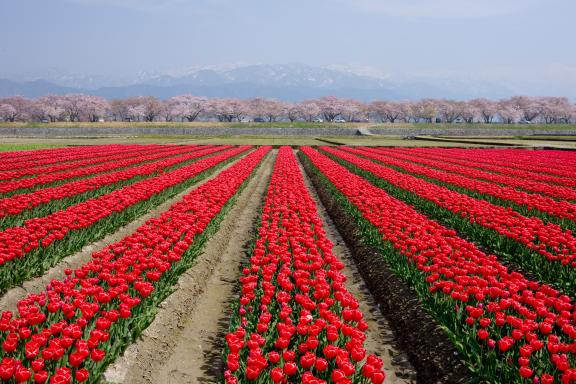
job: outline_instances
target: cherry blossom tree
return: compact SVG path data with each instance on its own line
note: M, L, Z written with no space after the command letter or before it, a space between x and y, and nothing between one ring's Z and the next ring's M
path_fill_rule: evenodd
M470 104L476 108L477 108L484 123L493 123L494 119L498 113L497 103L493 101L483 98L478 99L470 100Z
M5 121L14 122L18 114L16 108L14 108L11 104L5 103L0 103L0 116L4 122Z
M38 112L42 119L46 119L51 122L54 122L64 120L65 118L64 100L62 96L56 95L50 94L52 95L47 95L36 100L36 108Z
M64 111L64 115L67 120L72 122L79 121L82 113L82 101L84 95L80 94L67 94L61 97L61 104Z
M127 105L124 100L120 99L115 99L110 101L110 108L112 119L115 121L124 121L128 119L127 106Z
M438 113L438 109L435 100L431 99L423 99L413 105L413 111L415 118L419 121L423 121L428 123L432 123L436 117Z
M346 120L350 122L358 120L360 116L366 113L366 109L365 105L361 102L356 100L351 99L342 100L341 112L340 115Z
M315 100L308 100L297 104L296 108L297 108L301 117L307 122L311 122L321 114L321 108Z
M536 97L522 96L515 96L510 99L510 101L515 108L521 112L523 121L532 122L541 114L542 110L542 103L540 99Z
M540 99L540 114L545 123L549 124L565 122L569 121L571 119L569 117L574 106L570 103L568 99L564 97L546 97Z
M320 112L323 116L325 121L331 122L332 121L342 114L344 108L345 102L344 100L334 96L327 96L318 99L315 101L319 108L320 108Z
M474 123L474 120L475 121L480 118L480 112L478 108L469 101L466 101L462 103L462 111L461 116L464 121L465 122L469 124Z
M394 123L398 120L403 118L405 112L402 103L391 101L374 101L369 105L369 109L371 113L375 115L382 123L387 122Z
M154 121L156 117L162 113L163 107L162 103L154 97L150 96L141 96L136 98L137 108L143 109L143 117L144 121L150 122Z
M103 97L87 95L83 95L80 101L81 115L87 117L88 121L92 122L96 122L103 118L108 113L110 109L110 105L108 101Z
M146 109L145 105L141 104L130 104L127 109L127 111L130 121L141 121L145 120L146 113Z
M435 102L438 113L442 121L449 124L453 123L462 116L464 108L464 103L456 101L450 100L440 99Z
M500 120L506 124L513 124L518 122L522 118L522 114L519 109L516 108L513 103L508 100L502 100L497 103L497 111Z
M164 103L154 97L148 96L141 96L137 97L114 101L111 104L111 110L116 119L135 121L141 121L152 122L159 116L162 114L165 108Z
M10 122L19 121L19 120L24 121L30 118L30 109L33 105L33 101L29 99L19 96L15 96L13 97L7 97L0 100L0 105L4 105L2 115L3 119Z
M416 122L417 119L414 114L414 103L410 101L403 101L399 103L399 108L402 114L398 117L405 123L409 123L412 119Z
M199 116L207 110L208 106L208 99L205 97L194 96L189 94L171 97L167 103L167 110L172 116L176 116L182 119L185 119L189 122L195 121Z
M249 113L255 116L260 117L266 118L270 122L276 121L279 117L283 115L285 109L284 105L280 101L272 99L255 98L248 101L247 105L249 109Z
M297 120L302 117L301 110L298 105L299 104L289 103L283 103L283 110L284 110L283 114L288 118L290 122L293 122Z
M217 117L218 121L224 122L241 121L249 112L249 107L247 102L243 100L237 99L211 99L208 104L208 109L210 113Z
M184 121L184 118L179 117L173 114L174 110L173 112L172 106L169 103L169 101L161 101L161 106L162 104L161 110L159 115L163 121L167 122L171 122L175 120L175 119L179 119L180 121Z
M575 123L576 121L576 105L570 105L572 106L566 108L562 113L559 119L559 122L565 124L572 123L570 122Z
M517 96L497 102L483 98L466 101L427 98L417 101L400 101L378 100L367 104L357 100L327 96L294 104L273 99L257 98L246 100L231 98L207 98L188 94L176 96L164 101L148 96L144 96L108 101L101 97L82 94L68 94L64 95L48 95L32 100L17 96L0 99L0 118L4 121L22 121L47 120L51 122L62 121L97 121L106 116L110 116L117 121L154 121L162 118L167 121L196 121L202 116L213 116L223 122L241 121L245 116L250 115L264 118L271 122L286 118L292 122L301 119L310 122L321 116L328 122L340 117L349 121L360 121L372 117L382 122L428 122L441 121L447 123L457 122L461 119L467 123L479 122L492 123L497 121L509 124L521 122L540 122L548 124L570 123L576 119L576 107L568 98L558 97L543 97Z

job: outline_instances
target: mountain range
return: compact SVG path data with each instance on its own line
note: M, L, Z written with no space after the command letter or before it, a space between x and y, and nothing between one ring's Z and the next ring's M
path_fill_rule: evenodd
M501 98L510 96L518 93L517 89L497 83L476 80L420 76L397 78L385 74L362 71L348 67L320 67L297 64L282 64L278 65L259 64L215 67L199 67L173 72L138 73L132 77L118 80L105 77L75 76L67 74L52 73L46 78L0 78L0 97L19 95L27 97L36 97L48 94L83 93L101 96L112 99L144 95L151 95L163 99L186 93L210 97L236 97L240 98L265 97L291 101L296 101L330 95L367 101L377 99L418 99L426 97L438 97L454 99L465 99L477 97Z

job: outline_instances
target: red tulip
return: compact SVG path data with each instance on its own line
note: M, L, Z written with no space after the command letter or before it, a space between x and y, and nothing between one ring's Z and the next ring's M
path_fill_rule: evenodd
M34 378L35 383L39 384L43 384L44 383L48 380L49 376L48 372L44 370L43 371L39 371L34 373L33 380Z
M533 375L533 371L529 368L525 366L522 366L519 371L521 376L524 378L528 378L532 376Z
M297 366L293 361L289 361L284 364L284 368L283 369L285 374L289 376L292 376L296 374L298 370Z
M91 359L96 362L103 360L106 354L104 351L98 349L94 349L91 353Z
M17 382L24 382L28 380L32 375L32 372L28 369L21 366L17 368L15 372L15 376L14 376Z
M275 368L271 370L270 375L271 378L273 382L277 383L282 381L284 378L284 374L281 368Z
M75 372L75 377L78 382L83 382L89 379L89 371L86 369L81 369Z
M43 367L45 366L44 361L40 360L33 360L31 364L32 369L36 372L40 371L45 368Z
M346 379L346 375L345 374L342 370L338 369L333 370L331 376L332 381L337 383L343 380L344 379Z

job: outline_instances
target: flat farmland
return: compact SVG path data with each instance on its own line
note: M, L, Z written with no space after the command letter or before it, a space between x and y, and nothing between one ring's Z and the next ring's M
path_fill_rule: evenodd
M0 381L10 383L181 383L204 382L239 383L568 383L576 381L576 260L576 152L506 148L438 148L390 146L390 141L411 142L394 138L300 138L262 138L258 141L217 138L150 137L109 144L108 139L49 141L45 149L16 139L4 145L30 145L0 153Z

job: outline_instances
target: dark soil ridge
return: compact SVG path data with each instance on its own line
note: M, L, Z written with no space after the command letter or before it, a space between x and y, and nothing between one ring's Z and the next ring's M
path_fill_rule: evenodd
M365 244L357 226L346 211L323 185L322 181L307 161L301 161L322 202L350 250L357 267L370 292L378 304L383 316L389 321L396 337L398 344L407 354L411 363L417 371L417 382L422 384L443 383L467 383L473 381L469 371L459 358L459 354L441 327L422 305L415 292L390 270L384 259L376 248ZM299 154L301 160L304 154Z

